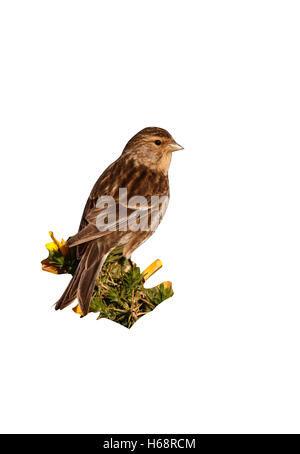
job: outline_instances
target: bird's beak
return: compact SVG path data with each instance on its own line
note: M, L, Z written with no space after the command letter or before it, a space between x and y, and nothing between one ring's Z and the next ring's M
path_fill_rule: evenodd
M184 149L183 147L175 142L173 142L169 144L168 147L168 151L173 152L175 151Z

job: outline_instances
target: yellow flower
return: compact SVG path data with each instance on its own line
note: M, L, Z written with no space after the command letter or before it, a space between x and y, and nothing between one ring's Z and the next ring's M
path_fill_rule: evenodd
M144 280L146 281L148 279L157 271L162 267L162 264L161 260L157 259L143 271Z
M78 304L73 308L71 309L76 313L80 315L83 315L81 310L79 306L79 304Z
M56 274L64 274L66 271L56 266L54 265L56 264L51 263L51 253L58 253L59 257L59 253L66 257L69 253L69 247L65 244L67 243L63 239L59 242L54 236L53 232L51 231L50 230L49 234L53 242L48 243L45 245L47 249L49 252L49 257L41 262L42 264L42 270L50 272Z
M63 238L60 243L54 236L53 232L51 231L48 233L53 241L54 242L48 243L45 245L49 252L56 251L60 250L63 255L65 256L67 255L69 251L69 247L66 244L66 242Z
M164 288L171 288L172 286L172 282L168 281L165 281L161 284L163 284Z

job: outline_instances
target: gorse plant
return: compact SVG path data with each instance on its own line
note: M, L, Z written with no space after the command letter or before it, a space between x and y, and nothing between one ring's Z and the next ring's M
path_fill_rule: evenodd
M122 248L118 247L109 254L97 279L90 305L89 312L99 313L97 319L106 318L112 320L130 329L136 321L144 315L152 311L160 303L173 295L172 283L166 282L152 288L145 288L144 284L147 279L159 269L161 268L162 264L160 260L156 260L142 273L135 263L123 256L122 252ZM73 275L78 265L79 261L76 257L75 248L69 248L66 244L64 240L60 242L55 239L52 232L49 233L54 242L46 244L49 254L48 258L42 261L42 269L57 274L69 273ZM79 305L73 308L74 312L82 315Z

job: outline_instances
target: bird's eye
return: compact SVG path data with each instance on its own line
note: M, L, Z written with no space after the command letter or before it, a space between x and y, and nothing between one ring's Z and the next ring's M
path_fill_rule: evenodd
M161 146L161 141L160 140L156 140L155 143L155 144L159 146L160 144Z

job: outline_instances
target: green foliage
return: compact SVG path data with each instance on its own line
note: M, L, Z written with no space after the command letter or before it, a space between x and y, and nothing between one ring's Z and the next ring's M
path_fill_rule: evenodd
M135 322L141 317L152 310L163 301L173 295L173 291L170 283L161 284L155 287L148 289L144 287L144 277L139 268L135 263L123 256L121 248L116 248L108 256L97 279L90 305L90 312L98 313L98 319L105 318L112 320L128 328L132 327ZM65 273L74 274L74 273L79 262L76 258L75 248L70 248L67 255L63 255L60 250L50 252L48 257L44 262L57 268L59 273Z
M64 256L60 249L56 250L49 251L49 255L47 259L43 260L42 263L47 262L47 265L54 266L57 270L58 274L62 274L65 273L73 275L78 265L79 261L76 257L76 253L74 248L69 248L67 254Z
M174 293L172 287L166 287L162 284L161 284L157 286L149 289L145 289L146 295L149 302L156 306L166 299L167 299L172 296L173 296Z
M137 265L124 257L121 249L115 249L107 258L98 277L91 302L90 311L99 313L98 318L107 318L123 325L129 328L142 316L151 311L160 303L173 295L172 287L165 287L163 283L156 287L149 289L144 288L144 277Z

